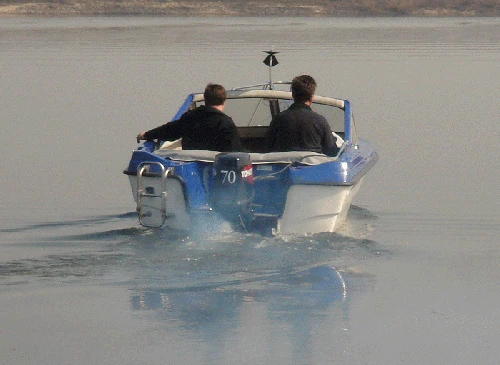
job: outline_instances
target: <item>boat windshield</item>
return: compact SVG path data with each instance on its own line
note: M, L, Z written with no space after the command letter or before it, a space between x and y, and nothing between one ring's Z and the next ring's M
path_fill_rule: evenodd
M269 126L272 118L272 112L287 110L293 100L283 99L251 98L237 98L231 99L227 98L224 112L232 118L238 127L250 127ZM340 134L344 133L344 110L335 106L317 103L313 103L311 107L314 111L324 116L327 120L332 130L333 131ZM197 105L202 105L204 102L198 102Z

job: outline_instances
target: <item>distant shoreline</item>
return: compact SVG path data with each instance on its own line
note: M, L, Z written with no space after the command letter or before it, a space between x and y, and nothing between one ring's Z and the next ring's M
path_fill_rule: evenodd
M0 17L28 16L49 17L76 16L158 16L181 17L207 17L232 16L236 17L269 16L288 17L292 16L319 17L448 17L500 17L500 3L496 0L480 0L466 4L453 0L436 0L432 2L421 0L404 0L396 2L389 0L382 0L376 3L372 0L312 0L305 4L299 1L281 0L270 1L266 0L252 0L248 1L238 0L209 1L197 0L174 1L164 0L75 0L35 1L0 1Z

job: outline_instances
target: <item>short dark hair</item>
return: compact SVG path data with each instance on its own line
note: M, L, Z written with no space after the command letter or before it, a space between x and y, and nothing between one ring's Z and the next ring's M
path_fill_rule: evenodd
M227 94L225 89L222 85L209 83L205 88L204 95L205 105L210 106L215 106L224 104L227 97Z
M306 102L311 99L315 92L317 84L313 77L306 75L296 76L292 81L291 88L294 101L299 102Z

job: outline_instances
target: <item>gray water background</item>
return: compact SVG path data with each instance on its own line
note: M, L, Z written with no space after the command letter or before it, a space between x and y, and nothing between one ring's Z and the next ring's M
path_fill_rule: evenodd
M500 18L421 19L253 18L131 18L0 18L0 105L1 113L0 243L0 363L5 364L236 364L498 364L500 355L500 277L499 258L500 188L499 148ZM339 233L269 238L233 233L185 235L144 229L138 225L128 181L122 170L126 167L138 133L170 120L187 94L200 90L210 81L233 87L267 81L263 50L281 51L272 77L283 81L306 72L318 79L318 93L351 100L359 136L375 144L381 159L366 178L344 227Z

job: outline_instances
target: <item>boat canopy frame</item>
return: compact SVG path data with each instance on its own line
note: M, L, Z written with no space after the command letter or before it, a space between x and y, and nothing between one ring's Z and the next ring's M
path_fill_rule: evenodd
M270 99L293 100L291 91L269 90L254 90L237 89L233 90L227 90L227 99L236 99L255 98ZM346 100L322 96L318 95L314 95L313 99L313 103L332 106L345 110ZM192 96L191 102L200 102L204 101L203 93L195 93L190 95Z

